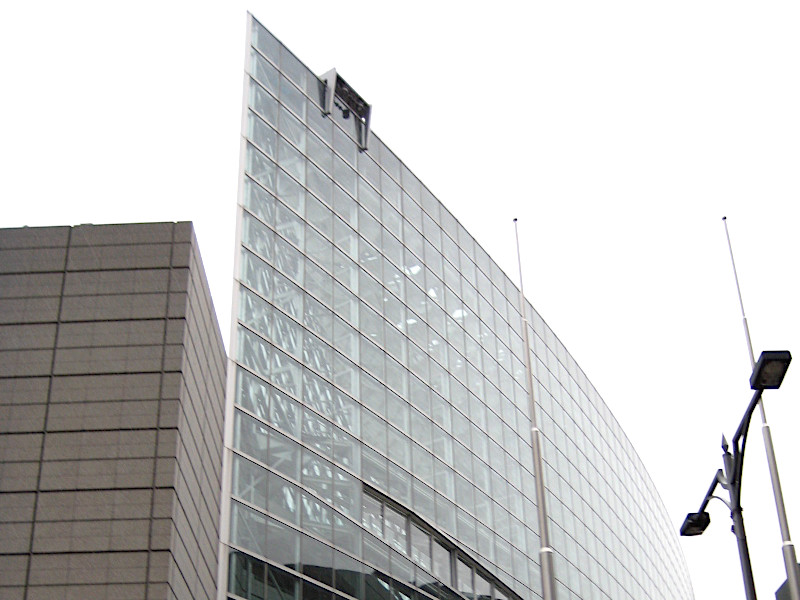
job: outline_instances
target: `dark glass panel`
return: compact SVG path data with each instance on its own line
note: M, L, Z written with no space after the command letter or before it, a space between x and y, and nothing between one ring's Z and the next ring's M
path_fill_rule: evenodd
M268 566L268 600L299 600L300 596L300 581L298 577L272 566Z
M334 556L334 585L337 590L356 598L363 598L363 575L364 565L356 559L337 551Z
M301 555L302 569L304 574L325 584L331 586L333 585L333 549L328 545L308 536L303 536L301 542ZM304 588L304 599L306 597Z
M249 600L265 600L266 594L265 582L266 566L263 562L240 552L232 551L230 557L228 580L228 591Z

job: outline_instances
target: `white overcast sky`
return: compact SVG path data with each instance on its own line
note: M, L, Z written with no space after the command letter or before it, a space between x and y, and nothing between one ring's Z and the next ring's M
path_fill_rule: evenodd
M604 397L647 465L677 528L687 512L696 510L720 462L720 433L732 435L750 398L750 368L721 216L727 215L756 353L763 349L800 350L797 216L800 193L800 6L795 2L566 0L558 2L269 2L4 2L0 14L0 227L168 220L194 220L225 339L228 335L246 9L250 11L317 74L335 67L373 107L373 129L431 189L516 281L512 218L519 217L527 294ZM767 600L785 578L776 515L758 419L755 415L745 464L743 505L758 593ZM727 508L714 500L707 534L682 542L698 600L745 597ZM800 471L796 463L800 389L800 365L793 366L782 389L766 395L791 527L800 538Z

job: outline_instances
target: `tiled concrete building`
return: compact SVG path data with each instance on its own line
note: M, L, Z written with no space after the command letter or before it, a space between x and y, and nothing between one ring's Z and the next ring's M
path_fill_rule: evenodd
M215 595L225 371L225 353L191 223L0 229L0 600L211 598Z

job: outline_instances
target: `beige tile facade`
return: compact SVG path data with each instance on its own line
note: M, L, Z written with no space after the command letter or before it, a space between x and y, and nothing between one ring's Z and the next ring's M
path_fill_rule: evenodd
M191 223L0 229L0 541L0 600L20 599L103 598L123 599L213 598L216 586L225 355Z

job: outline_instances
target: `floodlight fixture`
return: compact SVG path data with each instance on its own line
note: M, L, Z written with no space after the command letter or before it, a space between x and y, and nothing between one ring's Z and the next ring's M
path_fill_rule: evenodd
M789 351L763 351L754 367L750 380L751 389L756 390L775 389L779 388L791 362L791 355Z
M704 511L703 512L693 513L689 513L683 523L680 529L680 536L691 536L702 535L710 523L710 514Z

